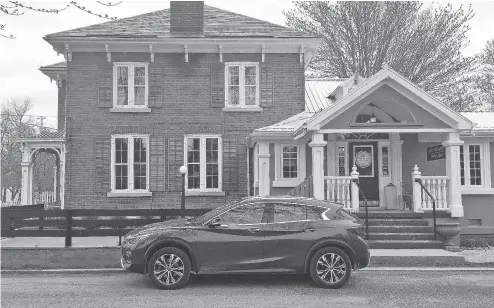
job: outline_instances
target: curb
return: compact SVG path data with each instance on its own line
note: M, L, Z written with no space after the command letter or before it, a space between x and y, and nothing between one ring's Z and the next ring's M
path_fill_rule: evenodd
M121 268L100 268L102 269L94 268L89 269L39 269L19 270L1 270L0 273L3 274L26 274L41 273L45 274L56 273L75 274L94 273L126 273L127 271Z

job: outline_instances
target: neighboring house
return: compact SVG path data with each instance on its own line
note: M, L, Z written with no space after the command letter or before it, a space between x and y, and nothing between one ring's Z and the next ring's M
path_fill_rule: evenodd
M464 229L476 233L494 233L494 188L491 178L494 164L494 113L456 113L388 67L368 78L305 80L304 71L322 38L194 2L172 1L170 9L49 35L44 38L57 51L66 55L67 62L44 67L40 70L58 83L59 89L59 133L48 136L27 136L19 141L24 143L23 166L23 204L31 203L32 152L48 148L59 157L60 199L64 208L176 208L180 206L181 186L180 166L187 166L186 185L187 207L215 207L227 201L250 195L299 194L310 186L309 196L344 203L349 210L358 211L363 202L351 178L357 178L370 206L387 209L407 206L417 212L430 212L432 205L413 178L420 178L434 196L439 211L462 222ZM391 183L397 188L398 201L386 205L385 187Z

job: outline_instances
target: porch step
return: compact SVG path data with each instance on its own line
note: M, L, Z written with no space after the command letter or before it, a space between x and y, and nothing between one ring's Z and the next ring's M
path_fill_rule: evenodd
M370 240L366 242L368 243L370 249L443 249L443 244L441 241L427 240Z
M428 221L421 219L410 219L404 218L398 219L370 218L369 221L369 226L428 226Z
M417 213L409 211L383 211L382 209L378 210L370 210L369 208L368 213L368 217L371 218L379 218L402 219L423 219L424 215L421 213ZM361 209L357 214L357 216L361 219L365 219L366 214L365 213L365 209Z
M371 235L377 233L429 233L433 234L433 227L427 226L423 226L395 225L389 226L391 225L385 225L373 226L369 225L369 232Z
M404 240L409 241L424 240L434 240L434 235L429 233L373 233L368 235L371 240Z

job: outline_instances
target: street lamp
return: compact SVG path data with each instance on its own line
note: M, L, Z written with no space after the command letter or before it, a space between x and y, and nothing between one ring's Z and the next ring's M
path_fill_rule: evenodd
M187 172L187 167L185 166L181 166L179 170L182 176L182 191L181 202L182 218L185 218L185 176Z

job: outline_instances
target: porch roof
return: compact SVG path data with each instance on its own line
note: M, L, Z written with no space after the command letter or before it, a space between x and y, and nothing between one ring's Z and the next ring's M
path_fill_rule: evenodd
M461 112L462 115L467 118L475 124L477 125L473 127L473 131L478 132L487 132L494 133L494 112Z
M63 130L60 130L56 131L46 131L39 133L31 134L27 134L19 136L18 141L26 142L31 140L34 141L46 140L47 141L64 141L65 139L65 131Z
M284 120L269 126L264 127L254 130L254 132L277 133L293 133L303 126L307 121L313 117L316 113L305 111L302 112Z

